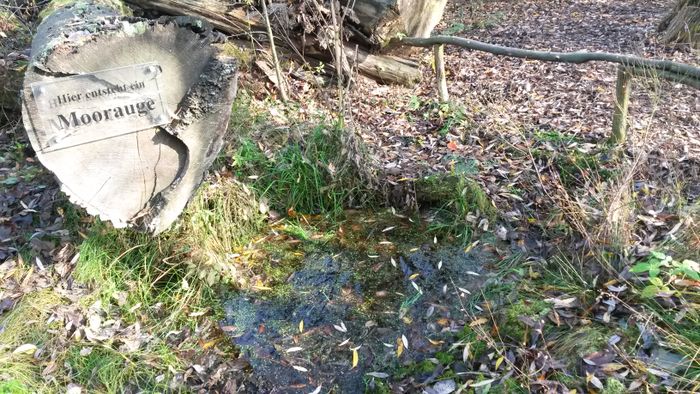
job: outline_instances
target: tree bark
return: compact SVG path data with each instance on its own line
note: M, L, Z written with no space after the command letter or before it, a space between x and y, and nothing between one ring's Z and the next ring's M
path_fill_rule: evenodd
M347 22L357 29L358 36L375 50L386 51L392 49L390 43L400 35L412 37L429 37L432 31L442 17L447 0L343 0L343 4L347 7L351 7L357 20Z
M144 8L157 10L172 15L186 15L198 17L210 23L217 29L230 35L255 34L266 34L265 24L261 15L253 12L248 12L240 6L221 0L207 0L203 1L187 0L126 0L130 3ZM410 60L382 54L374 54L365 46L355 43L344 43L344 52L350 62L356 61L355 65L361 74L384 83L407 85L413 85L422 77L417 63ZM302 34L293 34L291 27L287 25L289 18L289 12L284 6L278 7L276 3L274 8L270 6L270 12L274 15L270 18L277 31L282 31L289 36L286 44L294 49L297 53L324 61L329 61L332 57L330 53Z
M665 17L659 25L659 31L664 33L662 39L665 43L670 43L674 42L691 44L694 48L700 48L700 0L678 0L672 11Z
M447 85L445 65L444 56L444 45L436 45L433 47L434 53L434 63L436 76L438 95L439 99L441 103L447 103L449 100L449 94Z
M622 144L626 139L628 111L629 109L629 103L632 81L632 74L623 67L619 67L617 76L615 105L612 124L612 132L610 140L612 144Z
M433 36L429 38L421 38L407 37L401 39L401 44L410 46L423 47L431 47L442 44L458 46L463 48L485 52L500 56L512 57L552 62L579 64L596 61L600 61L619 64L627 68L636 75L657 76L700 89L700 68L691 65L665 60L648 59L629 55L601 52L587 52L583 51L571 52L555 52L531 50L490 44L465 38L449 36Z
M17 114L20 110L20 95L25 65L28 58L28 50L26 50L31 40L28 27L24 26L16 16L0 7L0 33L4 33L5 37L0 39L0 127L15 120Z
M235 93L235 65L233 59L220 56L211 44L211 37L198 21L168 20L149 21L121 15L122 5L112 0L108 2L60 1L46 16L32 41L32 55L25 76L23 91L23 122L41 163L55 174L72 201L119 227L129 226L157 233L167 229L175 220L191 197L221 147ZM92 120L74 129L71 133L57 134L55 124L64 128L76 127L77 119L65 112L68 122L62 123L61 118L45 111L47 101L58 115L63 108L89 108L96 101L107 105L115 100L144 100L146 92L130 91L109 92L118 85L101 75L104 70L142 70L148 73L158 73L161 83L152 95L157 96L170 118L146 129L126 130L130 125L110 126L117 116L117 111L92 114ZM72 107L53 96L42 96L47 89L77 80L97 90L72 89L74 99L84 101ZM119 121L135 122L149 117L143 101L141 111ZM88 93L101 95L88 100ZM143 64L154 64L144 68Z
M0 127L12 120L19 111L20 105L20 97L19 93L22 87L23 73L21 66L12 61L1 59L3 64L0 64Z

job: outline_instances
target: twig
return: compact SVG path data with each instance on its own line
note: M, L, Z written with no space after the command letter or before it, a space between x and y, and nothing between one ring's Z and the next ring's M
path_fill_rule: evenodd
M283 80L281 68L277 55L277 53L274 41L274 36L272 30L268 12L266 4L267 0L261 0L262 8L268 36L270 43L271 52L275 69L278 84L278 88L282 101L286 103L289 99L287 93L285 81Z

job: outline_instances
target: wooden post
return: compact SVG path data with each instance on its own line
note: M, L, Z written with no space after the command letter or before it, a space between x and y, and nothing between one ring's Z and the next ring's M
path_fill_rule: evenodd
M445 103L449 101L449 95L447 85L445 68L444 55L444 45L434 45L434 59L438 93L440 102Z
M613 144L620 144L624 142L626 138L627 120L632 78L632 74L625 69L625 67L619 67L618 70L616 88L616 98L613 119L612 134L610 140Z

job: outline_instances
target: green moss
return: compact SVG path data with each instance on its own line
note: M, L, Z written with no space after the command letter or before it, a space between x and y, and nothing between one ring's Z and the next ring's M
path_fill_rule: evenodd
M505 307L499 326L500 337L504 340L509 339L521 342L527 342L525 336L528 331L528 327L518 319L519 317L526 316L536 320L545 317L547 313L551 310L551 305L541 300L535 300L519 299L518 301Z
M485 354L488 349L486 341L480 339L478 335L471 327L465 326L459 334L458 337L460 341L466 344L470 344L470 352L472 360L478 360Z
M607 379L604 390L603 389L602 394L623 394L627 393L627 389L623 383L614 378L611 377Z
M435 358L439 360L442 365L447 365L451 364L454 360L455 358L453 355L446 352L440 352L436 353Z
M551 380L556 381L562 384L571 390L575 389L580 386L586 384L583 378L568 374L568 373L557 371L552 374L549 378Z
M398 379L402 379L406 377L415 377L420 375L429 374L433 372L436 369L437 365L432 362L428 360L424 360L419 362L414 362L407 365L403 365L399 367L394 375Z
M433 175L422 178L415 182L416 198L422 207L433 207L437 208L435 220L431 224L429 229L431 232L446 233L452 235L459 235L465 244L471 240L472 226L465 220L468 214L480 214L492 220L496 218L497 212L483 187L476 181L461 173Z
M373 378L371 379L365 379L365 394L391 394L392 392L390 385L386 382L382 380Z
M525 394L529 392L528 390L519 383L517 379L511 377L504 380L502 384L492 386L489 392L499 394Z

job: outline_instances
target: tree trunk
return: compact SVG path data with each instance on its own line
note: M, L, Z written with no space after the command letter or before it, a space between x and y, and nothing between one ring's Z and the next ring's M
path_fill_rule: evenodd
M23 91L23 120L31 142L41 163L54 173L73 202L83 206L91 213L111 221L118 227L131 226L157 233L166 229L173 223L188 201L220 149L227 126L235 90L235 66L232 59L219 56L201 22L190 20L166 20L150 21L119 15L124 9L120 3L112 0L95 1L57 2L40 25L32 43L32 55L25 76Z
M664 42L670 43L675 42L691 44L694 48L700 48L700 0L679 0L672 11L666 16L659 26L659 31L664 33L662 38Z
M374 49L384 50L391 49L390 42L398 36L403 35L411 37L429 37L432 31L442 17L447 0L342 0L346 6L351 6L357 20L348 22L357 28L358 34L362 39Z
M223 32L234 35L256 33L265 34L265 24L262 17L258 13L248 12L240 6L224 0L207 0L203 1L187 0L126 0L130 3L141 7L175 15L188 15L204 19ZM393 83L405 85L414 85L421 77L417 62L388 55L370 53L375 48L366 43L345 43L344 51L350 62L356 61L356 67L361 74L384 83ZM289 36L286 44L293 47L296 52L319 60L328 61L331 57L330 53L318 45L310 38L301 33L295 34L290 21L297 19L294 13L299 11L285 5L275 3L270 6L271 22L276 30ZM419 20L414 17L410 26L417 33L434 26L432 20ZM369 30L378 31L379 22L375 22ZM357 26L350 26L346 17L346 27L358 30ZM367 5L373 0L363 0ZM371 23L368 18L364 23Z

